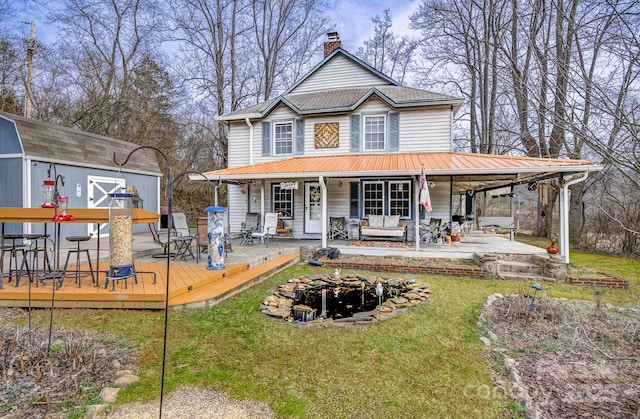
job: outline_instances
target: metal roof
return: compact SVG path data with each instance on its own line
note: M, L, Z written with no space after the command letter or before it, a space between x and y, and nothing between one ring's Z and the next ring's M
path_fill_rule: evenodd
M418 175L423 171L430 180L454 181L458 190L486 188L550 177L556 177L560 174L570 174L593 171L600 171L602 167L590 161L584 160L553 159L466 153L460 152L415 152L410 153L376 154L354 154L287 158L275 161L218 170L204 173L210 180L235 181L247 181L257 179L295 179L320 177L372 177L413 176Z
M127 154L139 146L132 143L90 133L12 114L0 113L0 117L14 122L26 157L41 161L86 167L114 170L118 168L113 161L114 153L117 153L118 161L123 161ZM127 172L157 175L161 174L156 155L152 150L144 149L136 153L122 170Z

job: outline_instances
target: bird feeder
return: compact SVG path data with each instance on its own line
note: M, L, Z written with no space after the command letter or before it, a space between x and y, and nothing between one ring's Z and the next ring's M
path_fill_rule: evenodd
M216 206L210 206L205 209L208 215L207 226L208 248L208 257L207 270L220 270L225 268L224 255L225 238L224 229L224 213L228 210L224 207Z
M123 279L134 275L133 264L133 251L132 246L133 242L132 231L132 193L113 193L109 195L109 224L110 266L108 276L111 279Z
M51 179L46 179L43 181L42 190L44 202L41 205L42 208L55 208L54 196L55 192L55 181Z

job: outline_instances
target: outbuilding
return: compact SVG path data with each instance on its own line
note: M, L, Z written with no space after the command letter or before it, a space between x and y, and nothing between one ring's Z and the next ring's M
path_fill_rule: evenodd
M113 162L114 152L122 162L130 152L136 148L136 144L118 140L20 116L0 112L0 207L14 207L33 208L40 207L43 200L42 186L45 179L53 179L60 194L69 196L69 208L86 208L109 207L108 193L124 190L135 191L134 204L149 211L159 213L161 171L155 153L149 149L142 149L133 154L126 166L119 167ZM69 235L90 235L96 238L98 225L77 224L65 226L65 233ZM29 233L31 225L7 224L5 233ZM144 225L136 225L133 232L142 232L148 228ZM100 224L101 231L109 227Z

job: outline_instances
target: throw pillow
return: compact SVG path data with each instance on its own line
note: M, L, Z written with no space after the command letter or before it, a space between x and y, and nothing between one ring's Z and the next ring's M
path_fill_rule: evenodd
M380 215L369 215L369 226L373 228L383 228L384 226L384 216Z
M384 227L391 228L399 227L400 217L399 215L395 215L391 216L385 216L384 219Z

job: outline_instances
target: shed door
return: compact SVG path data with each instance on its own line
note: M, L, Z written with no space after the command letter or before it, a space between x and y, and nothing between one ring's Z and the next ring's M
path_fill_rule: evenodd
M109 206L109 199L108 194L120 192L125 189L126 183L124 178L105 177L93 176L88 176L87 198L88 198L87 208L104 208ZM88 224L88 234L95 238L98 233L98 224ZM100 234L108 234L108 224L100 224Z

